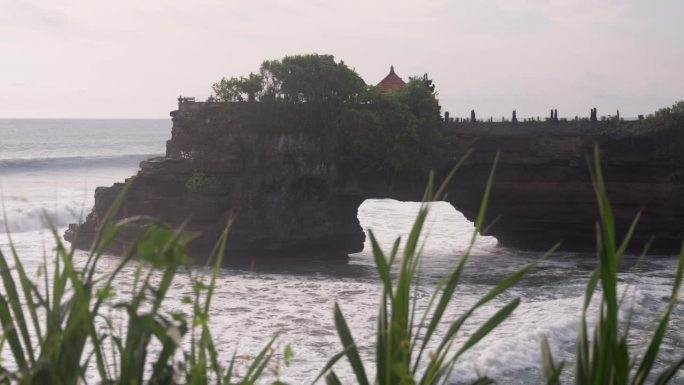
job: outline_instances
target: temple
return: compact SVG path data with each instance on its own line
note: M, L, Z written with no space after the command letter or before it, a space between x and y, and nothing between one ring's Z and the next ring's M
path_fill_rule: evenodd
M399 77L395 72L393 65L390 68L390 73L381 81L377 85L381 92L387 92L395 90L401 87L406 84L404 80Z

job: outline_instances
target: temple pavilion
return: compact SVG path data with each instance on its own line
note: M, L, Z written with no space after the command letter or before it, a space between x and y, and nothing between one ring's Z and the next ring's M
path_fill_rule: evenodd
M400 88L406 84L404 80L395 73L393 65L390 68L390 73L382 80L376 86L383 92L388 92Z

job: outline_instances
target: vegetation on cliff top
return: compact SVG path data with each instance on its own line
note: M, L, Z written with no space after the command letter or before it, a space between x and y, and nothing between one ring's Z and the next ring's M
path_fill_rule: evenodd
M622 139L634 143L642 143L645 141L653 143L652 147L658 149L653 153L653 157L670 159L680 161L684 161L684 152L681 151L684 146L684 101L679 101L668 107L662 108L649 115L644 119L632 122L625 125L614 125L607 128L605 132L608 136L618 139ZM638 138L638 142L634 140Z
M440 108L432 82L427 76L410 78L405 86L390 92L381 92L374 88L370 88L367 93L368 103L342 109L335 128L339 135L342 146L345 150L342 155L343 160L358 161L366 167L375 168L385 168L414 174L424 174L432 168L440 158L438 154L443 142L441 126Z
M684 115L684 101L679 101L674 103L671 107L667 107L660 109L654 113L652 117L656 119L662 119L670 117L674 115Z
M634 122L630 125L628 130L621 129L619 130L615 129L615 133L630 134L630 135L651 134L655 132L661 132L666 133L674 129L681 131L681 128L684 127L684 101L677 101L671 106L662 108L649 115L645 119Z
M278 101L290 103L345 103L356 102L361 99L366 89L366 84L354 70L349 68L343 61L335 62L333 55L301 55L287 56L280 60L268 60L263 62L258 74L251 73L247 76L224 78L212 86L216 99L229 102L252 101Z
M339 157L342 161L357 162L368 168L388 168L405 172L425 174L434 163L432 157L441 140L441 111L434 85L427 75L411 77L403 87L389 92L382 92L376 87L367 85L356 72L342 61L336 62L332 55L305 55L287 56L280 60L264 61L258 74L251 73L247 76L224 78L213 85L214 100L230 102L250 102L297 104L307 104L310 109L319 111L325 118L316 122L320 133L334 137L341 143Z

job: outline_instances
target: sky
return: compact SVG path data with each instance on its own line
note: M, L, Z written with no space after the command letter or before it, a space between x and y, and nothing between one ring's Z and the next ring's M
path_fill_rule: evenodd
M0 0L0 118L164 118L176 107L179 94L204 99L211 94L211 85L224 76L238 76L257 71L263 60L308 53L331 54L356 70L368 84L375 84L387 74L391 64L402 78L427 73L435 82L442 108L453 116L467 116L472 108L481 117L508 117L515 108L518 118L546 116L553 107L561 117L588 116L590 108L597 107L599 115L613 114L619 109L623 117L645 114L684 98L684 0L346 0L342 1L284 0L144 0L93 1L89 0Z

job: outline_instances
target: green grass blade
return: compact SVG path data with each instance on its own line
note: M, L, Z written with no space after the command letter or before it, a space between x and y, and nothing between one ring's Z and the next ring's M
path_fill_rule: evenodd
M401 240L400 236L395 241L392 248L390 256L388 262L388 266L392 266L395 260L398 253L399 248Z
M26 370L28 367L25 356L24 350L14 324L14 321L10 312L8 304L4 296L0 295L0 323L4 337L8 344L12 353L14 359L17 365L20 370Z
M414 283L420 254L417 250L421 232L428 214L428 205L422 204L411 231L408 235L400 268L398 274L394 297L391 302L391 309L389 325L388 348L391 352L392 370L393 376L403 377L408 375L409 371L411 356L410 346L411 342L412 324L411 288ZM389 382L392 383L398 380L393 377Z
M437 354L441 354L454 338L462 326L475 310L492 300L512 286L518 283L521 279L538 265L542 260L555 251L558 246L557 244L538 260L525 266L501 280L498 284L487 293L475 304L455 321L450 326L447 332L443 338L437 350Z
M470 157L473 151L473 148L469 148L466 152L459 160L450 171L444 179L442 183L430 200L440 200L443 198L444 192L446 188L453 178L453 177L457 171L461 167L468 157Z
M15 282L3 253L0 250L0 274L5 290L6 299L11 307L13 320L17 328L22 339L24 348L27 355L28 360L31 365L35 364L35 359L32 344L24 315L24 309L22 309L21 302L17 290ZM27 307L29 303L33 307L32 299L27 299ZM20 261L17 266L21 265Z
M273 351L272 346L277 338L276 334L262 350L261 350L247 370L245 376L246 379L254 380L258 379L261 374L273 355Z
M454 355L446 361L446 357L450 350L452 339L448 339L446 344L437 349L435 356L430 362L424 373L420 383L422 385L434 384L440 379L448 377L455 363L462 354L474 346L511 315L520 303L520 299L516 298L498 311L476 330ZM463 320L468 317L462 316Z
M434 185L434 170L431 170L428 175L428 181L421 202L428 202L432 200L434 193L433 195Z
M665 312L658 324L647 349L640 363L632 383L634 385L641 385L645 383L650 372L654 364L660 347L668 327L671 316L678 299L682 281L682 276L684 272L684 248L681 249L680 255L671 296Z
M590 277L589 281L585 290L585 293L583 305L583 312L586 312L590 304L592 298L597 286L600 276L600 268L596 268L592 273Z
M49 314L51 310L50 302L50 290L49 279L48 277L49 273L47 267L48 266L47 261L47 252L43 249L43 267L44 271L43 278L43 282L45 294L42 300L44 309L45 307L45 312ZM41 345L43 344L43 341L40 341ZM42 332L41 335L42 337Z
M413 261L413 257L415 256L421 232L428 214L427 206L423 205L420 209L416 219L408 236L407 239L404 251L399 279L407 279L410 278L401 273L408 271L408 268Z
M38 306L33 300L30 286L36 287L28 278L22 264L17 252L8 225L6 233L10 250L13 257L25 298L27 308L31 317L34 329L34 335L37 337L39 345L44 345L43 336L36 310ZM22 336L29 351L29 358L32 364L36 364L32 344L28 338L28 333L24 330L22 330ZM4 202L4 197L0 197L0 201L2 205L3 217L4 223L9 224ZM3 272L6 270L7 265L5 257L0 250L0 258L4 267L0 267ZM50 312L49 297L47 302L42 302L45 306L46 312ZM26 329L24 320L18 320L20 324L25 326L22 329ZM45 272L46 288L47 290L47 269ZM21 311L16 316L23 318ZM3 274L3 282L8 283ZM10 293L10 301L13 302ZM16 313L16 309L13 311Z
M231 382L233 375L237 353L236 349L233 353L233 354L228 367L224 376L224 383L227 384L231 384Z
M474 332L458 351L454 358L454 360L463 353L472 347L488 334L500 324L507 319L520 304L520 299L516 298L499 310Z
M23 293L25 298L26 306L29 312L34 330L33 334L37 337L39 345L42 344L43 337L37 312L36 310L42 301L34 283L29 279L25 271L24 266L19 257L9 231L7 233L10 250L14 261L15 268L18 274ZM38 302L34 301L32 293L36 293L38 297ZM31 349L30 354L33 363L35 363L33 351ZM45 276L47 280L47 271L45 271ZM6 259L3 255L1 259Z
M104 227L98 232L98 237L103 237L104 240L95 239L94 242L101 245L99 249L93 254L89 255L89 269L88 265L84 268L85 280L90 282L94 280L94 276L96 271L96 267L99 260L109 248L111 244L126 227L130 224L141 220L141 217L136 217L132 218L128 218L115 224ZM119 271L127 265L131 261L127 254L133 254L140 239L145 234L140 234L129 248L124 259L123 257L119 264L112 274L108 277L111 282ZM154 223L157 221L149 220L149 225Z
M588 383L587 378L589 370L589 345L587 333L586 316L582 314L579 327L576 351L576 368L575 372L576 384Z
M369 385L369 381L357 348L342 312L336 301L334 307L334 320L337 331L343 346L345 349L347 358L351 365L359 385Z
M684 357L678 361L674 363L669 367L658 377L654 383L654 385L664 385L669 384L674 377L680 369L680 368L684 366Z
M312 382L311 385L313 385L331 369L341 358L346 356L349 351L354 347L350 346L332 356L326 363L324 367Z
M560 246L559 242L546 252L542 257L535 261L512 273L500 281L499 281L497 285L478 301L478 305L482 305L488 302L519 282L528 274L533 270L543 261L555 252Z
M486 212L489 204L491 192L493 184L494 178L501 153L497 152L494 159L487 181L481 202L476 219L475 224L475 231L472 236L469 246L466 253L469 254L474 244L479 231L483 228L483 225L486 218Z
M410 370L412 357L415 348L411 342L417 337L413 334L415 328L419 333L422 326L416 324L416 316L418 303L420 283L420 276L416 272L414 282L413 291L411 304L411 308L408 322L403 340L399 347L404 351L404 356L403 369L402 370L406 372L404 376L415 373L411 368ZM416 265L415 270L417 272L418 268ZM422 256L422 250L420 252Z
M325 377L326 385L342 385L341 381L339 379L333 370Z
M564 366L564 362L559 363L561 364L556 365L553 358L548 341L548 339L544 336L541 340L542 364L542 368L543 378L546 384L547 385L560 385L560 376Z
M429 363L423 374L420 384L423 385L433 384L440 379L448 375L457 359L465 352L475 345L501 323L510 316L520 303L520 299L516 298L499 310L477 329L461 347L450 359L446 360L446 357L449 352L455 334L454 329L458 330L463 323L473 311L468 312L455 321L439 347L434 354L434 358Z
M208 326L204 326L203 331L205 339L206 348L209 355L211 368L216 376L218 383L217 385L221 385L221 367L219 363L219 356L215 346L213 337L210 329Z
M641 212L638 212L630 225L628 230L616 252L616 258L619 260L626 250L632 237L637 224L639 221L641 216Z
M608 255L615 255L616 247L614 230L615 226L612 212L606 190L600 162L600 153L598 144L594 145L593 167L590 167L590 171L597 201L602 228L604 235L603 243Z
M378 320L378 324L376 334L376 382L387 383L392 379L392 345L390 335L390 329L387 312L388 306L387 301L389 296L383 296L379 309Z
M442 294L436 307L433 312L430 312L433 304L429 303L424 314L419 327L420 328L429 316L430 321L427 327L412 370L414 373L417 371L420 360L428 344L441 321L445 311L461 278L467 259L467 255L462 257L456 267L449 276L443 290L438 286L435 291L430 301L431 303L441 289ZM415 337L418 338L418 332Z
M418 331L415 338L418 338L422 326L428 317L431 317L431 322L427 329L420 348L418 351L418 356L414 363L412 371L416 372L423 353L432 336L437 325L443 315L444 310L452 298L453 292L459 281L462 270L475 243L478 235L482 228L485 218L497 165L500 154L497 152L490 171L475 222L475 228L468 247L461 258L460 262L445 281L444 283L441 281L431 297L421 320ZM472 312L468 312L459 320L453 323L448 334L449 337L445 337L440 346L440 350L444 348L450 339L454 337L460 326L470 314ZM432 310L432 306L443 284L447 286L434 313L430 313ZM470 153L467 153L465 157L461 158L458 165L460 165ZM443 183L439 190L439 194L445 188L446 183ZM451 177L457 168L456 166L450 175ZM413 341L412 346L414 346L416 341Z
M588 307L590 303L598 283L599 277L599 268L597 267L592 273L586 288L585 293L582 313L581 316L576 347L576 363L575 370L576 384L580 385L582 384L589 383L588 376L590 376L591 370L590 365L590 354L589 350L590 346L589 339L587 333L587 323L586 319Z
M73 264L73 254L67 251L62 243L56 226L53 221L49 218L48 225L57 243L56 248L62 257L65 274L71 283L71 287L74 292L69 315L62 339L62 342L59 365L60 371L66 376L73 377L74 373L78 371L79 359L83 351L89 330L94 321L89 311L91 295L91 288L82 281Z
M88 270L88 267L94 264L90 256L97 256L101 255L105 252L108 245L114 238L113 236L105 236L105 233L112 224L113 219L121 207L124 199L132 183L126 183L122 191L117 196L101 220L101 225L94 239L89 258L86 264L84 271ZM109 235L113 235L111 231Z
M371 241L372 249L372 253L379 273L383 284L384 292L392 298L393 294L392 293L393 288L392 287L390 272L390 265L388 264L384 254L381 249L372 231L369 228L369 237Z
M204 310L205 314L209 313L210 304L212 299L214 290L216 285L216 281L222 265L223 258L225 254L226 245L229 232L232 225L232 218L227 224L219 238L215 264L213 269L211 278L210 283L208 286L207 293L205 300Z

